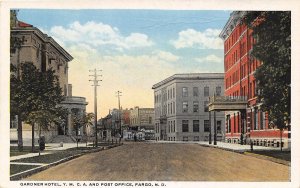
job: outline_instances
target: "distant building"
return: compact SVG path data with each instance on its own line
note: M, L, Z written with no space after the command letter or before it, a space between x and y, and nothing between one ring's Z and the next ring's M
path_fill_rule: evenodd
M17 66L22 63L29 62L33 63L41 72L45 71L51 68L59 78L59 82L62 89L65 99L60 105L68 109L69 115L65 123L54 127L50 130L42 130L42 133L45 137L47 141L52 140L53 137L57 135L68 135L73 136L84 130L75 130L73 123L72 115L77 115L82 116L86 111L86 107L87 103L85 97L80 97L72 96L72 85L68 83L68 71L69 63L73 58L67 51L58 44L55 40L32 25L18 20L14 11L12 12L11 35L12 37L17 38L21 41L20 48L11 48L10 58L11 64ZM24 124L23 129L23 138L24 142L31 138L31 126ZM12 139L17 139L16 132L17 117L11 121L11 127ZM38 139L37 131L35 138Z
M130 123L130 109L126 109L128 108L125 109L121 109L121 123L122 127L129 127Z
M193 73L189 74L176 74L152 86L154 90L154 100L155 122L155 134L156 140L181 141L201 141L208 140L210 129L213 134L213 127L210 127L210 120L207 105L209 96L215 95L219 96L223 95L224 87L224 73ZM217 136L218 140L223 140L225 132L225 125L224 112L216 112Z
M130 109L130 126L128 126L132 129L139 130L143 129L148 130L153 130L154 128L154 108L141 108L137 106L132 109Z

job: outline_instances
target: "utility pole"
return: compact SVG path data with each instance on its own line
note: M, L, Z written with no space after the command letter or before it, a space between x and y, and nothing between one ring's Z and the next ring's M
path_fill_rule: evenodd
M99 75L96 73L103 70L97 70L96 68L93 70L89 70L89 72L93 72L93 74L88 76L91 76L95 79L91 80L88 80L93 82L94 90L94 110L95 116L94 120L95 128L95 146L98 147L98 140L97 131L98 133L97 128L97 86L99 86L98 82L101 81L103 81L98 79L98 76L102 76L103 75Z
M122 92L121 91L117 91L116 94L118 98L118 103L119 113L119 117L118 117L120 128L119 127L120 135L121 136L122 135L121 124L121 117L120 102L120 96L123 96L121 94Z

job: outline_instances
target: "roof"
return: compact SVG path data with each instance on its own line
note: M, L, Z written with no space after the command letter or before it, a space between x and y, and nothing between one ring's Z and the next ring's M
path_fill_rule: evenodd
M186 73L184 74L174 74L174 75L163 80L153 85L152 89L155 89L165 84L174 80L202 80L219 79L224 79L224 73Z
M18 20L17 27L13 27L11 30L11 32L32 32L46 43L49 43L61 53L67 60L68 61L70 61L74 58L61 46L51 37L41 31L37 28L32 25L29 24Z
M246 11L233 11L230 15L230 16L227 22L223 28L220 34L219 33L219 37L223 39L224 40L228 37L238 23L240 23L240 19L246 14Z
M33 27L33 25L20 21L17 22L18 25L16 26L21 27Z

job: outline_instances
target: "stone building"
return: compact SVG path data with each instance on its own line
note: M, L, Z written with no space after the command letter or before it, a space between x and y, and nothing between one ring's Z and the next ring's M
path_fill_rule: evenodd
M59 83L65 97L65 100L60 104L69 110L69 114L65 124L58 125L49 130L42 130L42 134L46 136L46 141L51 141L56 135L68 135L73 136L84 130L76 132L72 120L73 122L72 114L82 116L86 111L86 107L87 103L84 97L80 97L72 96L72 85L68 83L68 71L69 63L73 58L67 51L58 44L55 40L32 25L19 21L14 13L12 15L11 32L11 36L19 39L21 42L20 47L11 49L10 59L11 63L17 67L22 63L29 62L33 63L40 71L45 71L51 68L59 78ZM23 138L25 145L29 138L31 141L31 126L24 124L23 127ZM17 139L17 132L16 128L17 117L11 121L11 139L13 140ZM37 132L35 138L38 139Z
M137 106L132 109L130 109L130 126L128 126L132 129L139 130L143 129L148 130L153 130L154 128L154 108L141 108Z
M210 121L207 104L208 104L209 96L216 95L223 95L224 87L224 73L192 73L190 74L176 74L154 85L153 84L154 94L155 127L155 136L156 140L179 141L204 141L209 140L209 133L214 131L213 127L210 125ZM216 112L217 138L219 140L224 140L225 126L224 112Z

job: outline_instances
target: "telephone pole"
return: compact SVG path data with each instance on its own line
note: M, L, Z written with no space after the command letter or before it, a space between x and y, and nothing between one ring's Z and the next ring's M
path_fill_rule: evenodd
M119 127L120 135L122 135L121 124L121 117L120 102L120 96L123 96L121 94L122 92L121 91L117 91L116 94L118 98L118 103L119 113L119 117L118 117L120 128Z
M95 128L95 146L98 147L98 140L97 131L98 133L97 128L97 86L99 86L98 82L103 80L99 80L98 77L98 76L102 76L103 75L99 75L96 73L103 70L97 70L96 68L93 70L89 70L89 72L93 72L93 74L92 75L88 75L94 78L93 80L88 80L93 82L94 90L94 112L95 116L94 120Z

